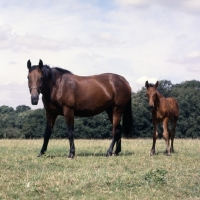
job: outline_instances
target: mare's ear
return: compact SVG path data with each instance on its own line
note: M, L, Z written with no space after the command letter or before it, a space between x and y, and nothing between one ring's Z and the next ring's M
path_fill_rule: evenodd
M39 68L42 69L43 67L43 62L40 58L39 63Z
M30 71L31 67L31 63L29 59L27 62L27 67Z
M158 80L155 85L155 88L157 88L159 84Z
M149 84L147 80L145 83L145 87L148 88L149 86Z

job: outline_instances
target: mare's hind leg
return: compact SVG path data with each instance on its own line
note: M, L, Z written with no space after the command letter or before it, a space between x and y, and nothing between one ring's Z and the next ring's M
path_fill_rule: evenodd
M178 118L177 117L175 118L174 119L172 122L171 136L171 145L170 152L174 152L174 146L173 146L175 135L175 130L177 123Z
M169 141L170 137L169 138L170 134L168 126L169 120L168 118L167 118L166 117L163 121L163 136L165 140L166 144L166 152L168 156L172 155L170 153L170 139Z
M121 150L121 127L120 123L121 115L117 112L116 112L118 109L116 107L113 112L111 108L107 109L106 111L111 122L113 126L112 129L112 141L108 150L106 156L111 156L113 152L113 150L115 143L117 143L116 145L116 149L115 154L118 155L118 154ZM115 113L115 112L118 114L112 114Z
M121 125L119 124L116 129L115 136L116 146L115 155L118 155L121 151Z
M74 136L74 112L73 110L66 107L63 108L65 109L63 109L66 122L67 126L67 131L70 147L70 149L68 157L69 158L71 159L74 158L75 154Z
M157 129L158 123L154 122L153 123L154 128L153 133L153 142L151 150L150 155L151 156L155 154L155 149L156 141L158 137L158 134Z

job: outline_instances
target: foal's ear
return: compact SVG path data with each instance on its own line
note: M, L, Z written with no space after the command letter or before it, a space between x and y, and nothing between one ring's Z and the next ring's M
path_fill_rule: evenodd
M147 80L145 83L145 87L148 88L149 86L149 84Z
M159 84L158 80L155 85L155 88L157 88Z
M39 68L42 69L43 67L43 62L40 58L39 63Z
M30 71L31 67L31 63L29 59L27 62L27 67Z

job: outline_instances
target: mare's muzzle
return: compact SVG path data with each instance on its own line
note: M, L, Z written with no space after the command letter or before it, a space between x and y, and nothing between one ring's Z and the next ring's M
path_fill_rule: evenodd
M35 96L31 96L31 101L32 105L37 105L38 104L39 96L39 95Z
M30 88L31 97L31 101L32 105L37 105L38 103L40 91L37 87L30 87L29 90Z

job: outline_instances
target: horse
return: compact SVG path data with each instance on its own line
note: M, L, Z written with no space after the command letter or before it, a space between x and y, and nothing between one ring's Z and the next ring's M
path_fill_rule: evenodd
M89 76L79 76L74 74L68 70L56 67L50 67L47 65L43 65L43 61L39 60L39 65L32 66L30 60L27 61L28 75L28 85L31 97L31 101L32 105L38 105L40 92L42 95L42 99L46 114L46 128L44 134L43 146L38 156L39 157L45 154L55 121L58 115L64 116L67 127L66 127L70 148L68 158L74 158L75 154L74 135L74 116L85 117L90 117L99 114L105 110L112 125L112 140L108 150L105 156L118 155L121 150L121 135L122 129L127 136L131 132L132 122L131 93L131 87L125 78L119 75L111 73L107 73ZM116 143L116 149L113 154L113 149ZM120 123L122 117L122 126Z
M162 122L163 126L163 138L165 139L166 145L166 152L169 157L173 151L174 153L174 148L173 146L175 134L175 129L176 127L179 114L179 107L177 102L174 98L170 97L166 98L161 95L158 91L157 88L159 83L158 81L154 84L156 85L150 84L146 80L145 85L146 89L147 87L147 93L149 106L152 111L152 118L154 130L153 133L153 142L152 147L150 152L150 156L154 155L155 153L155 148L156 140L158 137L157 127L160 122ZM171 131L169 128L169 121L171 121ZM171 139L171 148L170 145L170 137Z

